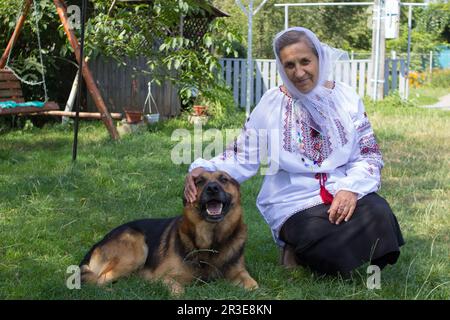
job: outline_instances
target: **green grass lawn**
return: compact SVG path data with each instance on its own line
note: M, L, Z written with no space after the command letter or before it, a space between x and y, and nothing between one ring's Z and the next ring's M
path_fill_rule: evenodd
M28 131L14 131L0 135L0 299L166 299L170 297L164 286L158 283L146 283L134 275L102 288L84 287L80 290L70 290L66 288L67 266L78 264L90 246L115 226L130 220L147 217L167 217L179 214L183 208L181 198L187 165L173 165L170 159L170 151L177 142L171 140L171 131L186 124L181 120L172 120L153 127L143 133L124 136L119 142L111 142L104 127L98 123L81 123L79 154L76 164L71 163L72 131L56 125ZM242 185L245 220L250 231L245 254L249 271L259 283L260 289L250 292L235 287L224 281L208 283L195 283L186 289L184 299L448 299L450 295L450 275L449 250L450 220L449 216L450 180L449 171L450 147L449 112L401 106L393 100L396 107L385 104L366 107L384 156L385 164L380 194L388 200L399 220L406 241L397 265L386 267L381 276L381 290L369 290L366 286L366 266L359 268L351 280L317 276L304 269L286 270L278 265L279 252L271 237L269 229L257 210L255 200L263 178L259 174ZM236 119L221 124L222 129L231 126L240 127L244 118L244 114L237 114Z
M410 93L410 99L420 105L432 105L438 102L439 101L439 97L449 94L449 88L442 88L424 87L420 87L418 88L411 88Z

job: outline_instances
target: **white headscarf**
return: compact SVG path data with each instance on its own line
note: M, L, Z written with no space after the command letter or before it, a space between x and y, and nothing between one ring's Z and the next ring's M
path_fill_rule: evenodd
M314 128L322 134L329 137L332 147L333 152L343 147L342 143L339 138L339 123L342 125L347 136L352 136L354 132L354 127L349 114L336 105L333 101L332 89L328 89L324 85L326 81L331 79L332 71L337 60L348 59L347 53L341 50L336 49L321 43L314 33L307 29L302 27L294 27L285 30L277 34L274 39L273 45L277 63L278 71L285 87L293 99L298 100L298 104L307 110L316 124ZM317 51L319 64L319 71L318 79L313 89L307 93L303 93L297 89L295 85L290 81L285 72L283 66L277 53L278 41L282 35L290 31L298 31L305 34Z

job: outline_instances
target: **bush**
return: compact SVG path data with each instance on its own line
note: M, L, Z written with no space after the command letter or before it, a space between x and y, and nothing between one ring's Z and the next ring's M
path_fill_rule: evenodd
M429 83L432 87L436 87L449 88L450 86L450 69L434 69L432 74Z
M233 95L230 89L224 85L214 85L211 89L204 93L204 97L207 102L206 103L208 107L208 114L215 118L219 120L224 118L230 115L236 111L237 107L235 103Z
M433 69L432 75L428 72L423 72L411 71L409 75L409 83L411 88L418 88L424 86L428 86L436 88L446 88L450 87L450 69Z
M397 108L403 108L410 107L408 108L417 107L417 102L413 99L404 100L400 96L398 92L396 92L387 96L382 100L380 101L374 101L368 97L364 97L364 104L367 109L381 110L380 109L386 110L391 109L393 110Z

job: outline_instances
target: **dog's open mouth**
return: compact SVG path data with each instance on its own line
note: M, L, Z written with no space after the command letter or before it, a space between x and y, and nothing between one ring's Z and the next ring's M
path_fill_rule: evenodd
M206 203L206 211L208 215L208 218L211 218L215 220L218 220L224 217L222 215L223 203L221 202L216 200L212 200Z

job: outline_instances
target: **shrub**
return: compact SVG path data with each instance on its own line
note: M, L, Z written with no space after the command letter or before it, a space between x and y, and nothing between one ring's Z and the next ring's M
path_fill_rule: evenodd
M236 111L237 107L235 103L233 95L230 89L224 85L215 85L208 91L203 93L206 103L208 107L208 114L217 119L222 119L227 116L231 115L232 113Z
M418 88L424 86L429 86L437 88L446 88L450 87L450 69L433 69L432 73L431 75L428 71L424 72L411 71L409 75L409 84L411 88Z
M429 83L432 87L435 87L450 88L450 69L434 69L432 74Z

